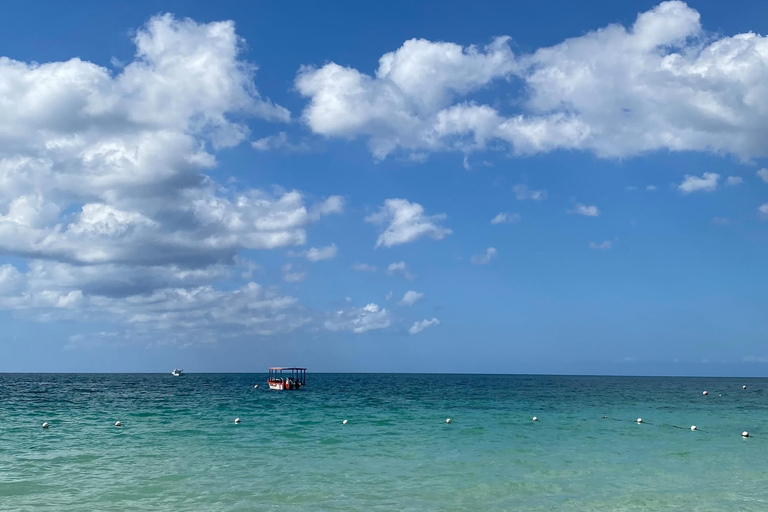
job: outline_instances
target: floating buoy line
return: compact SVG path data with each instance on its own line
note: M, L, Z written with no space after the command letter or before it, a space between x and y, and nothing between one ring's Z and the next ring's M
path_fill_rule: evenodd
M689 430L693 432L706 432L701 430L695 425L691 425L689 428L671 424L660 424L659 427L669 427L684 430ZM640 417L635 420L628 420L639 425L654 425ZM629 421L624 419L610 417L607 415L602 415L601 419L605 420L608 419L615 421L624 422ZM741 433L742 438L750 438L754 437L746 430ZM51 425L45 420L40 427L47 430ZM123 425L119 420L114 422L114 427L122 427ZM234 419L234 424L240 424L242 420L238 417ZM531 418L531 422L538 422L539 419L536 415ZM452 424L452 419L447 417L444 422L447 424ZM703 396L708 396L709 392L705 389L702 393ZM347 426L348 422L348 419L343 419L342 424ZM742 385L743 390L747 390L747 385ZM257 383L253 388L260 388ZM722 394L717 395L722 397Z
M602 415L601 419L605 420L608 419L621 422L628 422L630 421L639 425L654 425L640 417L635 420L629 420L610 417L606 415ZM689 430L693 432L707 432L701 430L695 425L691 425L689 428L671 424L659 424L658 427L669 427L684 430ZM746 430L741 433L741 438L750 438L754 437ZM41 426L44 429L48 429L51 425L47 422L43 422ZM119 421L114 421L114 427L121 427L124 425ZM242 420L238 417L234 419L234 424L240 424ZM444 423L450 424L454 421L450 418L446 418ZM539 420L538 416L534 416L530 419L534 422L538 422ZM347 426L348 422L348 419L343 419L342 424Z

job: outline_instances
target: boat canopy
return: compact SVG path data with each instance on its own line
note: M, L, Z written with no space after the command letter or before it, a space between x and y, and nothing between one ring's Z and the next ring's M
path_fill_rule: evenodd
M289 380L302 386L306 385L306 368L298 367L270 367L268 373L268 382L281 382L285 380ZM285 378L282 372L286 373Z

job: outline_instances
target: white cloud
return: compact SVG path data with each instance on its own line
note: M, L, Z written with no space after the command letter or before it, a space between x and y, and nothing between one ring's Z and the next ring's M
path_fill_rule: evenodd
M339 310L333 314L325 321L324 326L327 330L334 331L350 331L354 333L364 333L371 330L383 329L389 327L391 322L390 315L386 308L380 308L376 303L371 303L361 308L351 308Z
M342 196L333 195L335 196L330 196L324 201L315 207L311 215L313 219L316 219L329 214L339 214L343 212L345 202Z
M586 205L579 203L577 203L572 210L567 210L567 213L572 214L576 214L589 217L595 217L599 216L599 212L598 208L594 205Z
M768 168L764 168L757 171L756 174L760 179L766 183L768 183Z
M589 244L589 248L591 249L602 250L607 250L612 248L612 242L608 240L599 243L591 242Z
M527 185L523 184L518 184L513 187L514 194L517 200L525 200L530 199L536 201L546 199L547 195L547 190L534 190L530 189Z
M174 264L160 265L99 264L85 265L74 265L67 263L45 260L29 260L27 264L28 270L22 276L24 280L24 291L33 295L45 292L67 293L71 291L78 291L86 297L105 297L125 299L140 295L148 295L158 289L173 288L197 288L219 280L230 278L234 268L254 269L257 267L238 257L235 267L217 264L201 268L191 268Z
M212 184L203 187L167 191L172 197L151 198L146 202L138 198L126 200L126 205L135 202L132 209L122 209L103 203L86 203L71 217L72 221L64 225L58 217L49 221L41 210L30 209L25 195L11 200L6 215L0 214L0 248L11 254L85 264L130 263L141 264L159 264L184 261L188 265L198 266L231 261L240 249L269 249L304 244L306 237L305 228L314 221L306 209L302 194L296 191L288 192L276 198L255 188L230 197L219 194ZM23 209L18 206L21 201L26 202Z
M719 174L710 172L705 172L701 178L696 176L689 175L685 175L683 182L678 186L678 190L685 194L700 191L712 191L716 190L720 176Z
M294 297L277 295L274 291L264 289L256 283L250 283L232 292L217 291L207 286L194 289L161 290L148 297L135 298L127 309L123 303L114 305L106 304L107 309L124 310L122 314L130 314L130 322L135 328L148 327L169 331L181 328L204 338L214 340L229 333L238 334L242 331L263 334L271 334L290 331L309 321L298 306L298 302Z
M405 306L410 306L414 304L420 300L424 297L424 293L417 292L412 290L406 291L403 297L397 304Z
M282 131L274 135L272 135L258 139L252 142L251 144L254 149L261 152L273 150L281 150L289 152L300 152L307 151L310 147L305 143L293 143L289 141L286 132Z
M338 251L338 247L334 244L318 248L312 247L306 251L296 252L289 252L289 256L297 256L304 257L309 261L314 262L331 259L335 257Z
M489 247L484 254L478 255L473 255L471 258L471 263L479 265L484 265L490 263L490 261L496 257L498 252L494 247Z
M376 266L364 263L355 263L351 268L356 271L363 272L374 272L378 271Z
M743 183L743 179L741 177L733 176L728 176L726 179L726 184L730 186L738 185L742 183Z
M503 212L498 214L491 220L491 224L514 223L520 222L521 218L520 214L516 213L507 213Z
M459 128L454 123L463 121L445 110L456 98L484 87L495 79L507 77L515 67L514 58L505 38L499 38L481 51L474 47L463 48L453 43L438 43L417 39L408 40L397 51L381 56L375 78L331 62L320 68L305 67L299 73L296 80L297 90L311 101L303 113L304 120L314 132L327 136L352 137L368 135L371 152L379 159L384 158L397 147L413 150L431 149L444 145L443 134Z
M385 294L385 300L389 300L392 299L393 295L393 292L390 291Z
M136 35L137 57L117 74L80 59L32 65L0 57L0 83L4 84L9 107L3 110L0 126L0 250L10 254L86 264L159 264L177 262L195 266L231 261L238 250L282 247L304 243L306 227L328 211L308 211L303 195L296 191L269 193L254 189L227 190L202 173L216 165L215 156L207 150L235 145L247 135L247 126L231 119L252 115L287 121L289 112L260 98L253 83L255 67L239 58L241 43L231 22L200 24L166 15L152 18Z
M407 279L411 280L415 278L415 274L411 273L406 263L402 261L398 262L394 262L389 264L387 268L387 275L394 275L399 273Z
M76 58L64 62L28 63L0 57L0 82L6 104L0 111L0 252L26 260L26 273L4 267L0 271L0 308L13 310L15 314L42 320L67 319L85 321L113 322L121 340L208 340L240 334L265 334L289 331L309 321L296 299L251 282L235 289L217 290L214 284L224 279L250 279L257 265L239 254L245 250L282 248L305 244L307 228L325 216L343 211L344 200L336 195L315 203L296 190L240 188L219 184L207 174L217 167L216 152L249 139L247 121L255 117L278 122L290 121L289 111L261 97L254 82L256 66L242 59L243 40L235 33L233 22L201 23L165 15L154 17L135 33L136 56L113 71Z
M234 260L235 266L242 270L241 274L241 278L247 279L251 280L255 271L260 269L261 267L256 263L252 260L239 256L235 256Z
M299 282L304 280L306 276L306 272L300 272L294 271L293 264L288 263L282 266L282 270L284 274L283 277L284 281L290 283L294 283Z
M23 287L24 277L13 265L5 264L0 266L0 296L10 295L14 295L21 291Z
M657 187L654 185L649 185L644 189L647 191L653 191L657 190Z
M46 321L61 319L92 320L102 322L106 320L122 325L122 338L142 343L186 345L196 343L213 342L235 336L250 335L269 335L291 331L311 321L294 297L280 295L271 289L265 289L254 282L232 291L220 291L208 286L155 289L152 293L119 297L83 293L79 291L63 291L39 289L32 282L27 291L14 297L0 297L0 307L15 310L18 315Z
M284 274L283 278L286 282L290 283L294 283L299 282L304 280L307 274L303 272L293 272Z
M763 216L767 218L768 218L768 203L765 203L758 207L758 212Z
M433 326L440 325L439 319L433 318L431 320L423 319L425 320L415 322L408 330L409 334L413 335L417 334L427 328Z
M482 50L449 43L409 39L397 50L382 56L374 76L330 62L320 68L302 68L296 79L297 90L309 100L302 118L316 134L348 138L365 136L375 158L380 159L399 149L411 152L450 150L470 151L509 146L515 155L564 149L589 150L601 157L620 158L657 150L727 152L743 159L768 155L764 142L768 131L768 39L752 31L729 36L705 32L701 25L699 13L681 1L668 1L638 15L631 27L612 24L525 55L514 56L507 37L498 38ZM516 105L496 108L478 102L477 91L488 87L492 105ZM507 79L514 76L523 83L508 84Z
M428 237L434 240L440 240L453 232L449 229L442 226L438 223L446 218L445 214L440 214L429 216L425 215L423 207L417 203L412 203L404 199L386 199L379 212L366 217L365 221L375 224L387 226L377 239L376 248L381 246L388 247L413 242L424 237Z

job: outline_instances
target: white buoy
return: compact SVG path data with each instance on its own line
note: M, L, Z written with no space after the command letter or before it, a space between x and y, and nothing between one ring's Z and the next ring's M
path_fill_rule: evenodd
M708 395L708 391L704 390L702 394L705 396Z
M449 418L448 418L444 421L448 424L450 424L452 420Z
M743 384L742 389L746 390L748 388L746 387L748 386L744 385Z
M538 422L538 419L535 415L532 419L532 421L536 422L537 420Z
M348 422L347 418L346 420L345 418L342 422L342 424L346 425Z
M43 422L42 427L42 428L47 429L45 428L49 428L49 423L47 422Z
M697 429L698 428L694 425L690 427L691 432L692 431L696 431Z
M638 424L643 423L643 419L642 418L638 418L636 421Z
M123 424L119 421L116 421L114 424L115 427L121 427L122 425Z
M746 438L750 436L749 435L748 431L744 431L743 433L742 431L742 437Z
M257 384L253 386L255 387L253 388L259 388L259 385Z
M240 418L236 418L234 421L235 424L239 424L241 422Z

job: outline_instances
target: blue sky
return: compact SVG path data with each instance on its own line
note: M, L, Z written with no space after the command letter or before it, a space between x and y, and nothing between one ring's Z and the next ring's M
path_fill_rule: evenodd
M23 3L6 9L0 27L0 371L257 371L274 364L303 364L316 371L436 371L455 372L768 375L768 85L768 39L762 36L768 13L765 2L605 2L517 5L507 2L336 2L331 9L315 2L146 2Z

